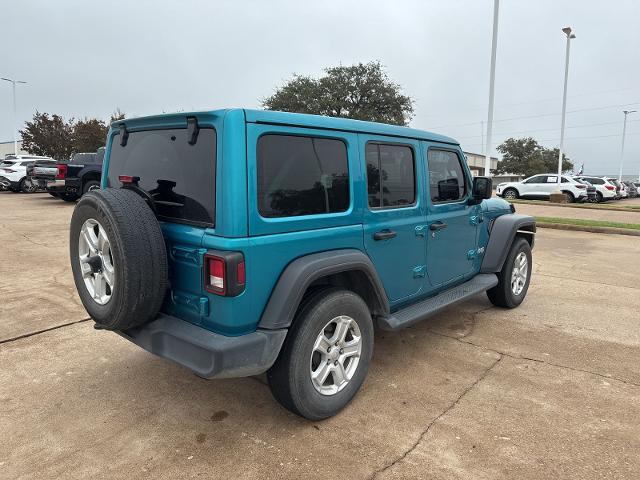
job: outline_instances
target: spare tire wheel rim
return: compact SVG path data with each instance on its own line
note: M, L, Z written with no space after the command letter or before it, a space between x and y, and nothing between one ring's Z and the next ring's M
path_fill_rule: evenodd
M100 305L107 304L112 297L115 280L115 272L110 241L104 228L97 220L89 218L85 221L80 230L78 256L82 276L86 289L93 300Z
M316 338L310 360L310 375L313 386L321 395L334 395L345 388L357 370L362 350L362 336L357 322L351 317L342 315L334 318L325 325Z

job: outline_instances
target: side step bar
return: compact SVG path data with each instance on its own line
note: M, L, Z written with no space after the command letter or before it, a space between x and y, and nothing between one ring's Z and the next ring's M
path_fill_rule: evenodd
M393 331L408 327L422 320L439 312L447 307L467 299L475 295L483 292L497 285L498 279L496 274L479 274L470 280L464 283L444 291L432 297L412 305L386 316L381 316L377 317L377 322L379 327L384 330Z

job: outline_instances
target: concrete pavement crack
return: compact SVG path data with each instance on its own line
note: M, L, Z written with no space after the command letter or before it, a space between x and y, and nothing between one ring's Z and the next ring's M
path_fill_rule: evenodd
M44 333L62 328L73 325L81 323L86 322L93 319L89 318L85 318L80 320L71 322L36 331L10 338L6 339L0 340L0 345L13 342L22 339L27 338Z
M485 369L479 377L471 384L449 405L429 423L409 449L408 449L396 459L375 471L368 477L371 480L388 470L403 460L417 448L424 439L430 430L440 419L457 406L462 399L474 388L499 364L503 357L501 354L489 367Z
M560 364L525 356L515 355L478 344L465 339L464 337L458 337L430 330L426 330L431 334L455 340L475 347L517 360L522 360L535 362L573 371L589 374L610 380L614 380L632 386L640 387L640 384L626 380L613 376L606 375L601 373Z

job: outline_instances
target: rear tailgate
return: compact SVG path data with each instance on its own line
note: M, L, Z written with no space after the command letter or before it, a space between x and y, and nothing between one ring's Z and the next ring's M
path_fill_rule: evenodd
M103 186L107 188L121 188L124 183L134 183L151 197L155 212L162 228L168 255L170 288L163 307L164 312L192 323L202 325L210 314L209 297L203 286L203 265L206 249L202 247L205 231L213 231L215 220L215 181L217 145L216 129L204 122L200 125L194 142L193 131L187 129L186 117L182 116L182 122L177 122L175 115L162 118L128 120L111 131L103 169Z

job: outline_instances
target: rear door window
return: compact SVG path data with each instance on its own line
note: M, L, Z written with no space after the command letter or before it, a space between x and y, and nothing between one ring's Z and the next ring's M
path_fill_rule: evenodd
M113 137L108 164L108 186L117 188L121 186L118 176L123 175L139 177L139 186L150 194L155 201L158 217L171 221L213 227L215 215L215 186L216 132L211 128L200 128L196 143L190 146L187 129L174 129L138 131L130 132L125 146L121 146L119 134Z
M415 161L412 147L404 145L397 145L368 142L366 146L367 183L368 187L368 203L370 208L389 208L409 206L415 204Z
M284 217L343 212L348 209L350 200L349 187L348 161L346 144L342 140L315 137L272 134L266 134L259 138L257 144L257 182L258 210L261 216L267 218Z

